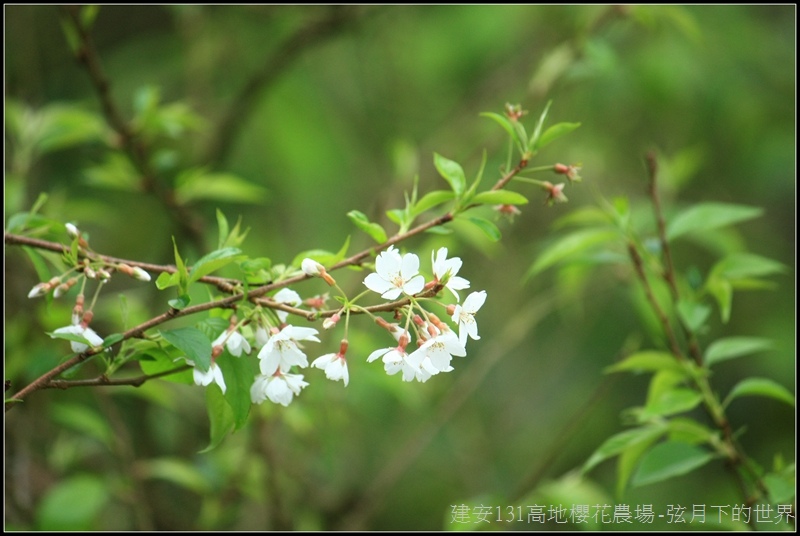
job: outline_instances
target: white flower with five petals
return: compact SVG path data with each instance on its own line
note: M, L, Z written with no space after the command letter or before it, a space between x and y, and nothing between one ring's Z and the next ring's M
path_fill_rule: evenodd
M268 398L272 402L287 406L292 402L294 395L299 395L301 390L309 385L307 382L303 381L303 375L287 373L282 370L278 370L275 374L265 375L258 375L251 387L251 401L255 404L260 404Z
M299 307L302 303L302 299L297 292L287 288L283 288L272 297L275 302L285 304L294 307ZM276 313L281 322L285 322L288 316L288 312L279 310L275 310Z
M431 374L435 374L439 372L448 372L452 370L450 363L453 356L466 356L466 350L463 344L462 345L454 332L447 330L427 340L416 350L408 358L414 362L419 362L421 368Z
M461 259L457 257L447 259L447 255L448 251L446 247L442 247L436 253L435 258L433 251L431 255L432 259L433 270L436 280L444 284L445 288L449 289L460 302L460 297L457 291L469 288L470 282L463 278L456 275L461 267L462 263Z
M340 353L330 353L322 356L314 360L310 366L324 370L327 378L334 381L342 380L345 386L348 386L349 376L346 359L344 355Z
M288 324L278 333L270 337L259 352L260 368L262 374L270 376L280 369L287 370L292 366L308 367L307 355L301 350L298 344L299 341L308 341L321 342L316 336L318 332L315 328L297 327Z
M379 349L371 353L366 361L371 362L382 356L385 371L390 376L402 371L403 381L409 382L414 380L418 374L420 367L421 355L417 355L412 358L406 353L405 348L401 346L393 347Z
M408 253L403 256L391 245L387 250L378 255L375 262L376 272L368 275L364 281L365 286L381 295L386 300L396 300L403 292L407 295L413 295L422 291L425 283L424 279L419 273L419 266L420 262L418 256L412 253Z
M468 336L475 340L481 339L478 335L478 328L474 316L477 311L481 308L486 299L486 291L472 292L465 300L463 305L456 305L451 319L459 325L459 341L462 346L466 344Z

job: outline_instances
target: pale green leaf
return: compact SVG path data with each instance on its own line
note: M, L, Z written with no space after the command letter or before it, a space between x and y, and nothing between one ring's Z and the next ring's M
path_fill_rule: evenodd
M615 230L603 229L582 229L559 239L544 251L537 259L528 271L526 277L530 277L537 274L554 265L578 253L595 246L606 243L614 242L618 240L619 236Z
M466 189L466 178L462 167L456 162L448 159L434 152L434 165L439 173L450 185L453 192L456 198L460 198Z
M728 395L723 406L727 406L736 398L744 396L760 396L773 398L793 406L795 405L795 399L791 392L782 385L770 379L764 378L747 378L736 384Z
M768 339L751 337L730 337L714 341L707 349L704 358L706 365L711 366L719 362L770 349L772 345Z
M474 204L483 205L487 204L496 205L520 205L528 203L528 199L522 195L516 192L504 190L494 190L477 193L470 201Z
M584 464L582 468L582 472L586 473L601 462L607 459L617 455L634 446L651 441L659 437L666 432L666 427L662 424L654 424L618 433L604 441L601 445Z
M761 215L763 211L761 208L742 205L710 202L696 205L689 208L672 218L667 227L667 236L669 240L673 240L685 234L693 232L700 232L727 226L752 219Z

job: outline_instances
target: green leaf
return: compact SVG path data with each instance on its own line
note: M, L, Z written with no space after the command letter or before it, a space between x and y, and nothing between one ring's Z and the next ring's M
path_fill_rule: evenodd
M201 495L208 493L212 491L212 486L207 477L194 465L182 459L176 458L160 458L141 461L136 464L137 475L142 478L149 479L161 479L172 483Z
M520 152L524 153L527 149L526 145L527 141L527 137L523 132L521 136L519 130L515 128L513 123L505 116L495 113L488 112L484 113L481 113L480 116L489 118L497 122L505 130L516 144Z
M466 189L466 180L464 172L461 166L456 162L448 159L434 152L434 165L441 176L449 183L456 198L460 198Z
M685 388L675 388L662 393L657 399L649 401L640 413L638 418L642 421L649 421L654 418L682 413L695 408L702 400L702 395L695 391Z
M216 448L224 439L229 434L235 429L235 422L232 410L218 385L213 383L206 388L206 400L210 423L210 442L208 446L200 452L203 453L208 452Z
M111 491L106 483L95 475L77 475L60 481L48 490L41 502L37 514L37 530L50 532L75 531L85 532L96 529L95 521L111 497Z
M714 456L706 450L681 442L667 441L657 445L645 455L633 480L635 486L651 484L686 474L708 463Z
M637 428L619 433L607 439L592 455L586 462L581 469L584 474L603 461L617 455L634 446L654 440L666 432L666 426L663 424L655 424Z
M732 305L733 287L729 280L711 276L706 283L706 291L713 296L717 302L720 309L720 316L723 323L729 322Z
M211 340L201 331L192 327L188 327L165 331L160 331L161 336L169 343L183 352L189 360L193 361L196 368L204 372L208 372L211 362Z
M471 201L472 203L480 205L488 204L495 205L520 205L528 203L528 199L516 192L504 190L496 190L490 191L481 192L474 196Z
M763 477L763 481L768 490L770 502L774 504L783 504L792 502L796 493L794 471L784 471L784 474L768 473Z
M237 430L243 427L247 421L248 416L252 406L250 391L256 372L253 367L254 361L247 359L234 357L226 352L216 360L223 374L226 386L225 398L231 408L235 426Z
M705 305L685 300L680 300L677 305L677 310L683 324L692 332L698 332L705 323L711 312L711 308Z
M116 333L108 336L104 338L103 343L103 348L109 348L116 344L124 339L124 334L120 333Z
M229 173L207 173L203 168L184 171L176 180L175 196L179 204L185 204L203 199L211 199L209 200L259 204L266 198L267 189Z
M449 201L454 198L454 194L452 191L436 190L426 194L412 207L411 214L415 217L424 212Z
M559 239L541 254L526 274L526 278L533 276L561 261L580 252L597 245L612 242L618 240L619 236L617 231L606 229L581 229Z
M548 128L541 136L532 149L536 151L544 147L559 138L573 131L579 127L582 123L573 123L561 122L563 123L558 123Z
M670 370L682 374L686 374L686 371L673 355L667 352L651 351L643 351L632 354L618 363L608 367L603 372L610 373L625 371L644 372L654 372L664 370Z
M88 408L89 407L73 404L61 404L52 406L51 411L51 416L53 420L62 425L78 432L82 435L96 439L105 446L110 449L114 449L114 434L107 421L103 418L95 411Z
M721 203L703 203L691 207L674 217L667 226L667 236L670 241L688 233L705 231L731 225L758 217L764 212L761 208L742 205Z
M178 285L180 277L179 274L175 273L162 272L157 278L155 283L157 288L160 290L174 286Z
M51 105L42 110L42 121L41 130L37 143L38 150L42 154L86 143L103 141L106 131L106 126L104 120L94 112L83 110L73 105Z
M84 173L85 182L93 186L109 188L131 192L135 192L139 190L141 175L136 169L128 158L121 152L110 152L105 157L104 161L98 165L85 168Z
M751 337L730 337L716 340L708 347L705 353L704 358L705 363L710 366L723 361L754 353L763 351L772 348L772 343L768 339Z
M547 115L550 108L552 104L552 100L548 102L539 118L538 122L528 144L528 147L532 147L534 148L538 146L543 126Z
M193 265L189 273L189 283L195 282L202 277L219 269L232 262L245 258L240 249L230 247L211 252L200 259Z
M359 229L370 235L377 243L381 244L387 241L387 235L382 226L376 223L370 222L366 215L359 211L355 210L351 210L347 215Z
M747 378L736 384L728 395L722 407L727 407L734 399L743 396L761 396L773 398L786 403L794 407L795 403L795 399L791 392L783 386L772 380L765 378Z
M483 218L475 217L470 217L465 218L483 231L491 241L500 241L501 235L500 231L494 223L490 221Z
M719 277L731 280L735 280L767 276L785 272L786 268L783 264L768 258L753 254L740 252L731 254L722 259L712 268L711 273L713 277Z
M218 248L221 249L225 246L225 243L229 234L229 225L227 219L224 214L220 209L216 209L216 216L219 232L218 244Z
M668 424L669 428L669 440L691 444L700 444L707 443L715 439L716 433L707 427L690 418L677 417L669 420Z

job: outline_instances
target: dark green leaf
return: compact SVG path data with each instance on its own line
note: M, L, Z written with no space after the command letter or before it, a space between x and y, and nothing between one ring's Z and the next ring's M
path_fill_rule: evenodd
M256 372L253 367L253 361L248 359L235 357L226 352L216 360L222 371L226 386L225 398L231 408L236 430L240 429L246 422L252 405L250 394L250 389L253 383Z
M226 400L220 388L214 382L206 388L206 400L210 423L210 443L201 453L209 452L215 448L223 441L225 437L235 429L235 422L232 409Z
M204 372L208 372L211 362L211 340L201 331L192 327L188 327L165 331L160 331L161 336L168 342L183 352L187 358L194 362L195 367Z
M120 333L116 333L108 336L104 338L103 343L103 348L108 348L116 344L124 339L124 334Z

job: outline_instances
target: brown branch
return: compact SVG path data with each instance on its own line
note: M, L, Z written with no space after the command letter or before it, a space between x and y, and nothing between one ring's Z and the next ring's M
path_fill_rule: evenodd
M65 389L77 387L108 386L116 386L127 385L135 387L139 387L149 380L158 378L178 373L193 368L189 365L183 365L170 370L150 375L143 375L135 377L114 379L108 378L105 374L93 379L75 380L53 380L42 386L42 389Z
M230 308L240 301L253 301L272 291L311 278L304 273L287 279L261 286L244 294L237 293L227 297L182 309L171 309L123 333L121 338L115 345L131 338L141 338L145 331L173 319L217 308ZM362 264L366 258L392 245L417 235L429 229L452 221L454 215L449 212L405 232L395 235L382 244L364 250L332 266L328 271ZM11 397L15 401L23 400L28 394L43 388L60 374L103 350L102 348L90 348L55 367L38 378ZM28 244L35 247L43 246L51 250L63 252L65 247L59 244L57 248L52 243L15 235L5 234L6 243ZM521 162L497 182L492 190L503 188L527 163ZM408 301L404 299L392 304L385 304L363 309L373 312L383 311L393 305L397 308L407 305ZM302 311L302 316L311 319L317 318L321 314L296 309L295 314ZM145 263L123 260L127 264L143 267ZM16 404L8 401L5 407L6 412ZM148 265L155 268L163 268L166 272L168 267ZM329 311L325 315L331 315L336 311ZM290 307L280 304L281 308ZM472 206L463 209L469 210Z
M634 243L629 241L628 246L628 252L634 266L637 275L644 288L648 302L660 321L663 330L668 340L671 351L678 360L683 362L685 358L676 337L669 320L667 316L656 299L644 269L643 261Z
M651 151L646 155L646 159L649 177L649 194L652 202L657 225L659 238L664 256L664 265L663 276L671 291L673 299L676 303L680 301L680 295L675 276L675 272L664 219L657 184L658 166L655 153ZM701 366L703 361L701 350L695 334L680 321L687 343L689 353L696 363Z

